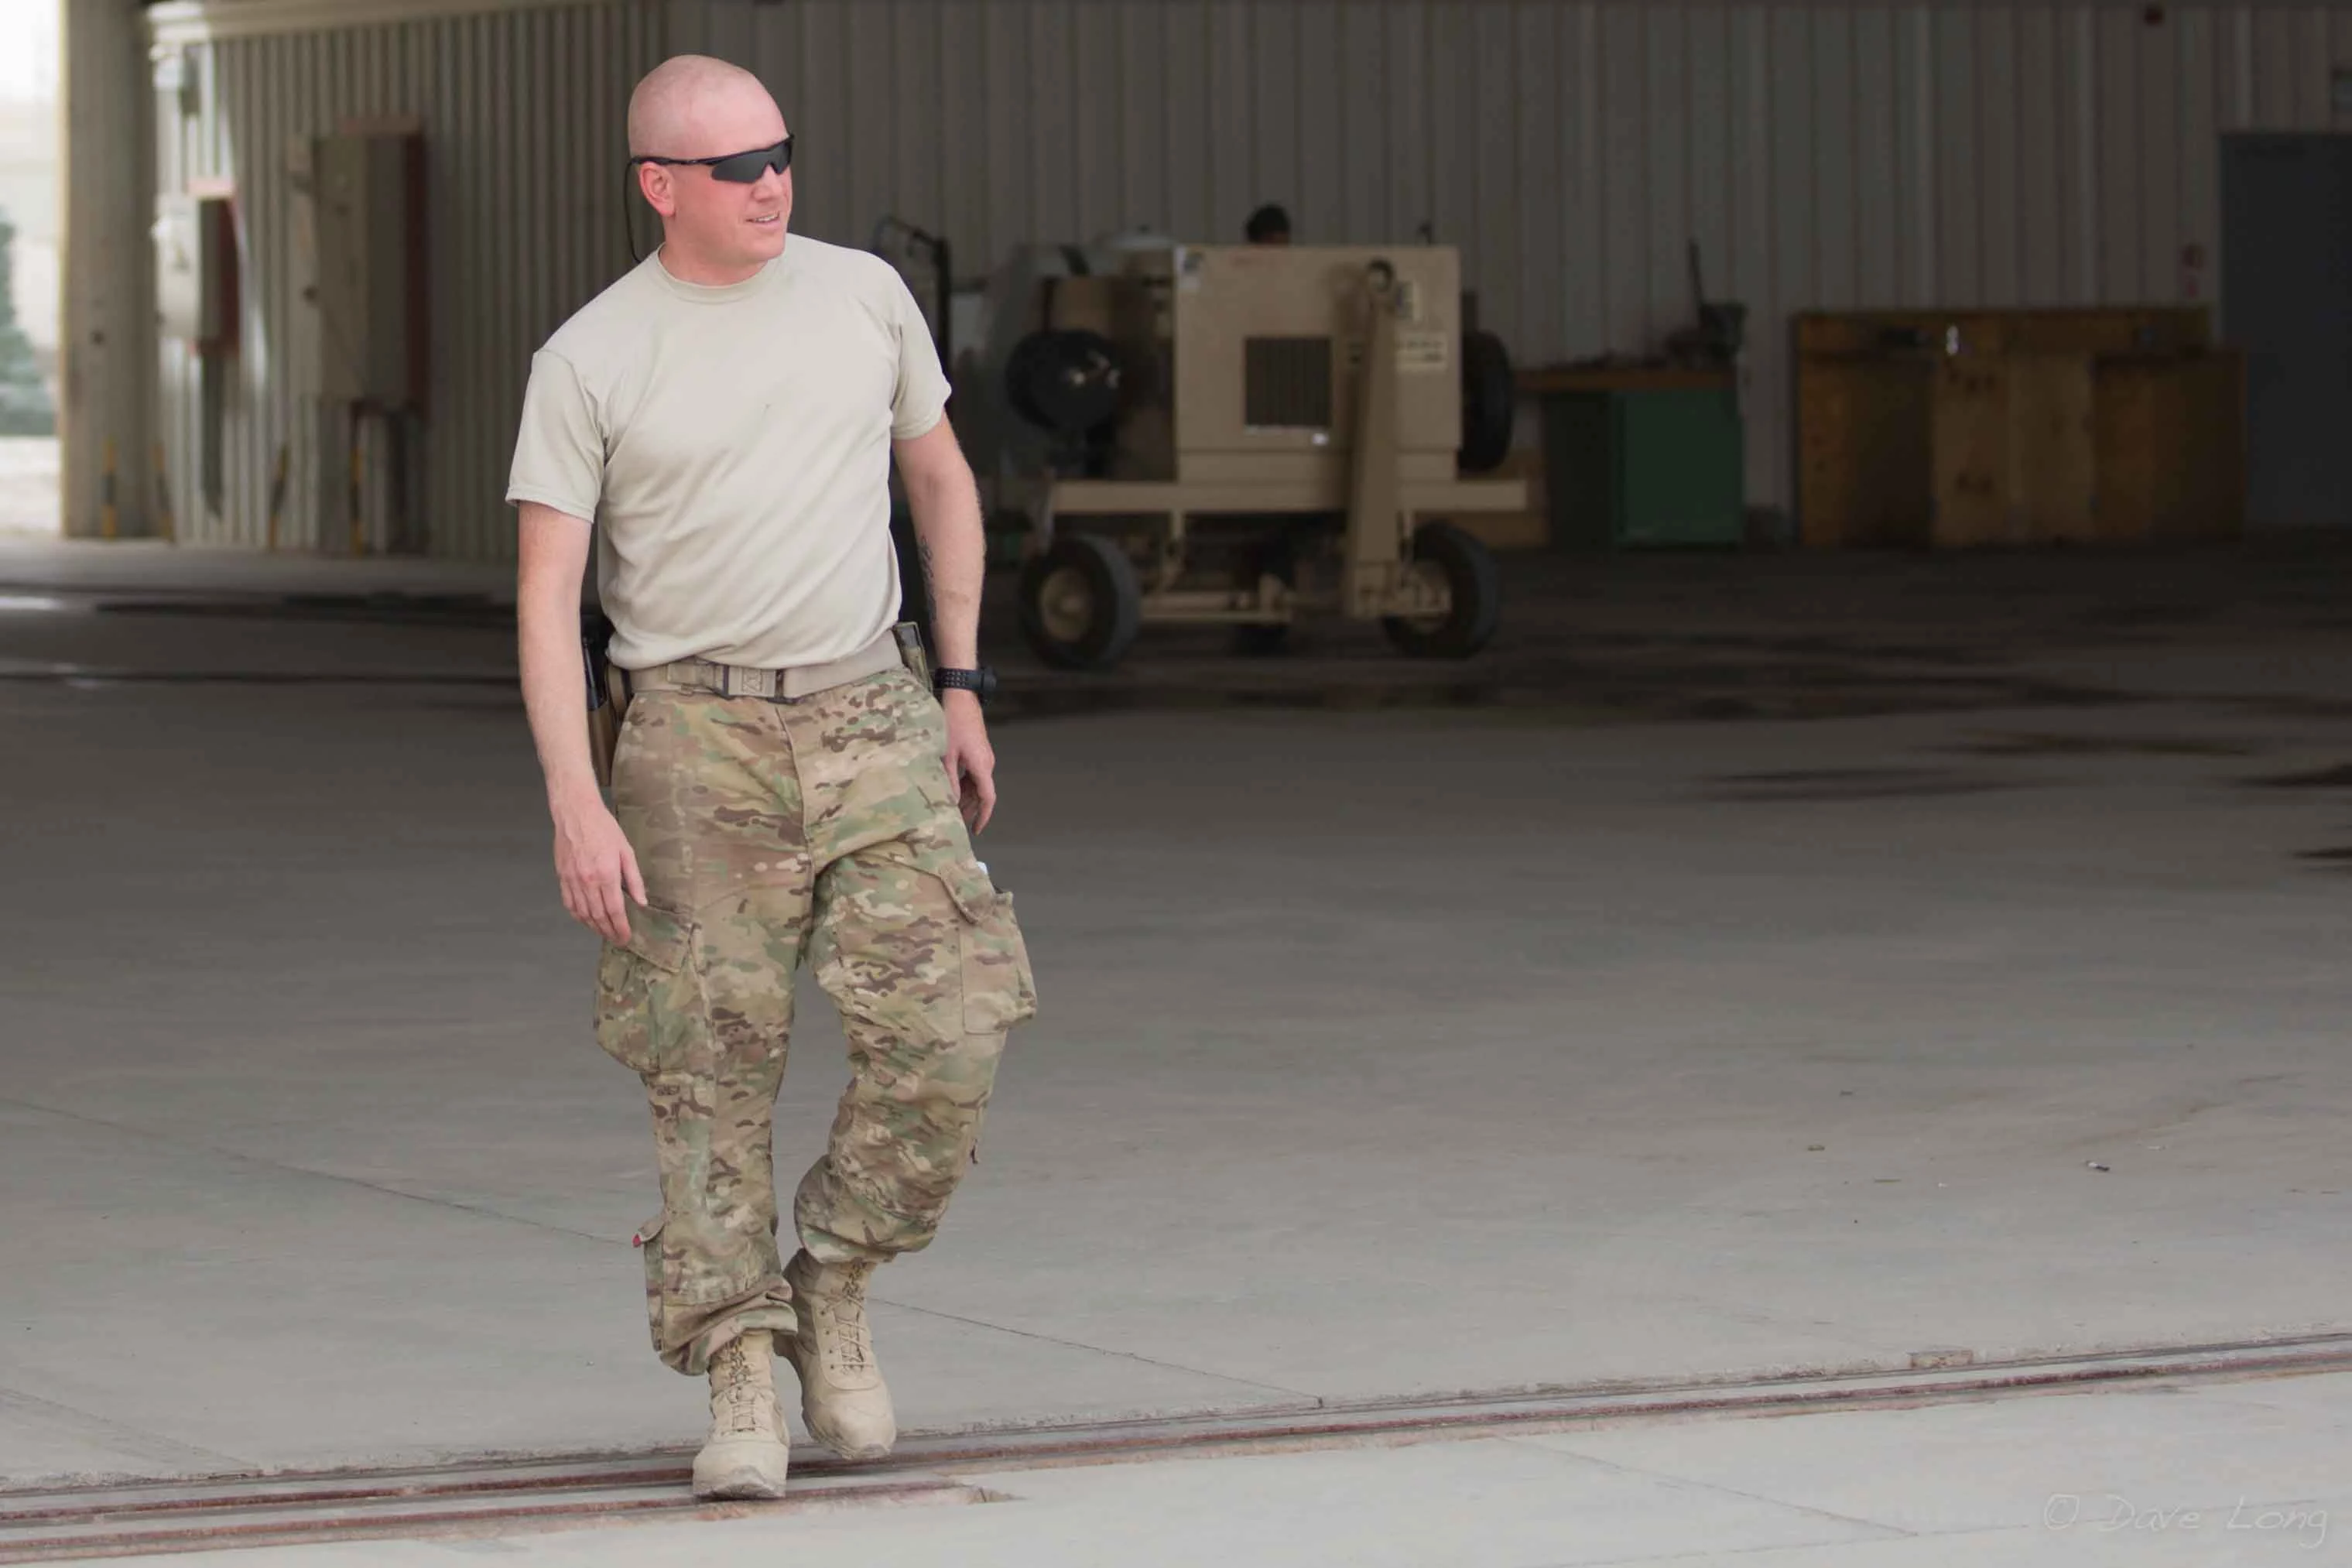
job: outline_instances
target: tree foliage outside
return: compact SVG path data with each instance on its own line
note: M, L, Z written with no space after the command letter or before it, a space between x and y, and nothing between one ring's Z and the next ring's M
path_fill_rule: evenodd
M47 436L56 434L56 413L32 346L16 320L13 292L15 226L4 213L0 213L0 436Z

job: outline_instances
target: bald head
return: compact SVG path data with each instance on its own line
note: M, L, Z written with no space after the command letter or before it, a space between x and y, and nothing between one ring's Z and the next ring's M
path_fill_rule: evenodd
M683 158L716 156L775 142L784 134L783 116L758 77L738 66L710 57L686 55L670 58L645 76L633 91L627 113L627 135L631 155Z
M637 191L663 221L661 265L685 282L724 285L749 278L782 253L793 205L793 174L764 160L754 180L719 179L713 169L692 162L776 148L788 135L782 111L756 76L728 62L704 56L679 56L662 62L637 84L628 108L628 136L632 158L688 161L634 163Z

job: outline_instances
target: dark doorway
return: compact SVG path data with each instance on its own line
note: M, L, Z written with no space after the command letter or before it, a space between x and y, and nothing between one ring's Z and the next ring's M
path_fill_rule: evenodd
M2224 137L2222 160L2223 333L2248 354L2248 523L2251 528L2352 527L2352 136L2246 134Z

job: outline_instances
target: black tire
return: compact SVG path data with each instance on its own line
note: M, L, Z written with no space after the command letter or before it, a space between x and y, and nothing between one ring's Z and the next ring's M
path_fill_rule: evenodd
M1082 330L1035 331L1019 342L1006 362L1003 390L1014 411L1040 429L1067 436L1084 435L1108 423L1118 414L1120 374L1116 345L1100 334Z
M1490 640L1498 628L1500 605L1499 571L1492 555L1481 542L1452 524L1433 522L1423 525L1413 537L1414 560L1434 566L1444 574L1452 598L1449 609L1443 617L1425 620L1384 617L1383 628L1392 645L1410 657L1465 658L1474 655Z
M1095 534L1060 534L1024 567L1021 587L1021 616L1024 637L1041 658L1058 668L1108 669L1128 650L1140 628L1140 592L1132 564L1118 542Z
M1511 447L1516 410L1516 387L1508 353L1501 340L1492 332L1475 331L1464 334L1461 344L1463 436L1457 461L1462 471L1472 473L1488 472L1503 463Z

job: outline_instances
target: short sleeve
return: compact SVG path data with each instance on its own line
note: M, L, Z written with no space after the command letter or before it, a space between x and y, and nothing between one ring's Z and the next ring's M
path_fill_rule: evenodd
M534 355L525 396L507 495L508 503L535 502L593 521L603 490L604 444L596 416L572 366L561 356L542 350Z
M892 412L893 439L910 440L926 434L938 423L950 395L950 384L941 366L929 327L905 282L894 268L889 269L898 349Z

